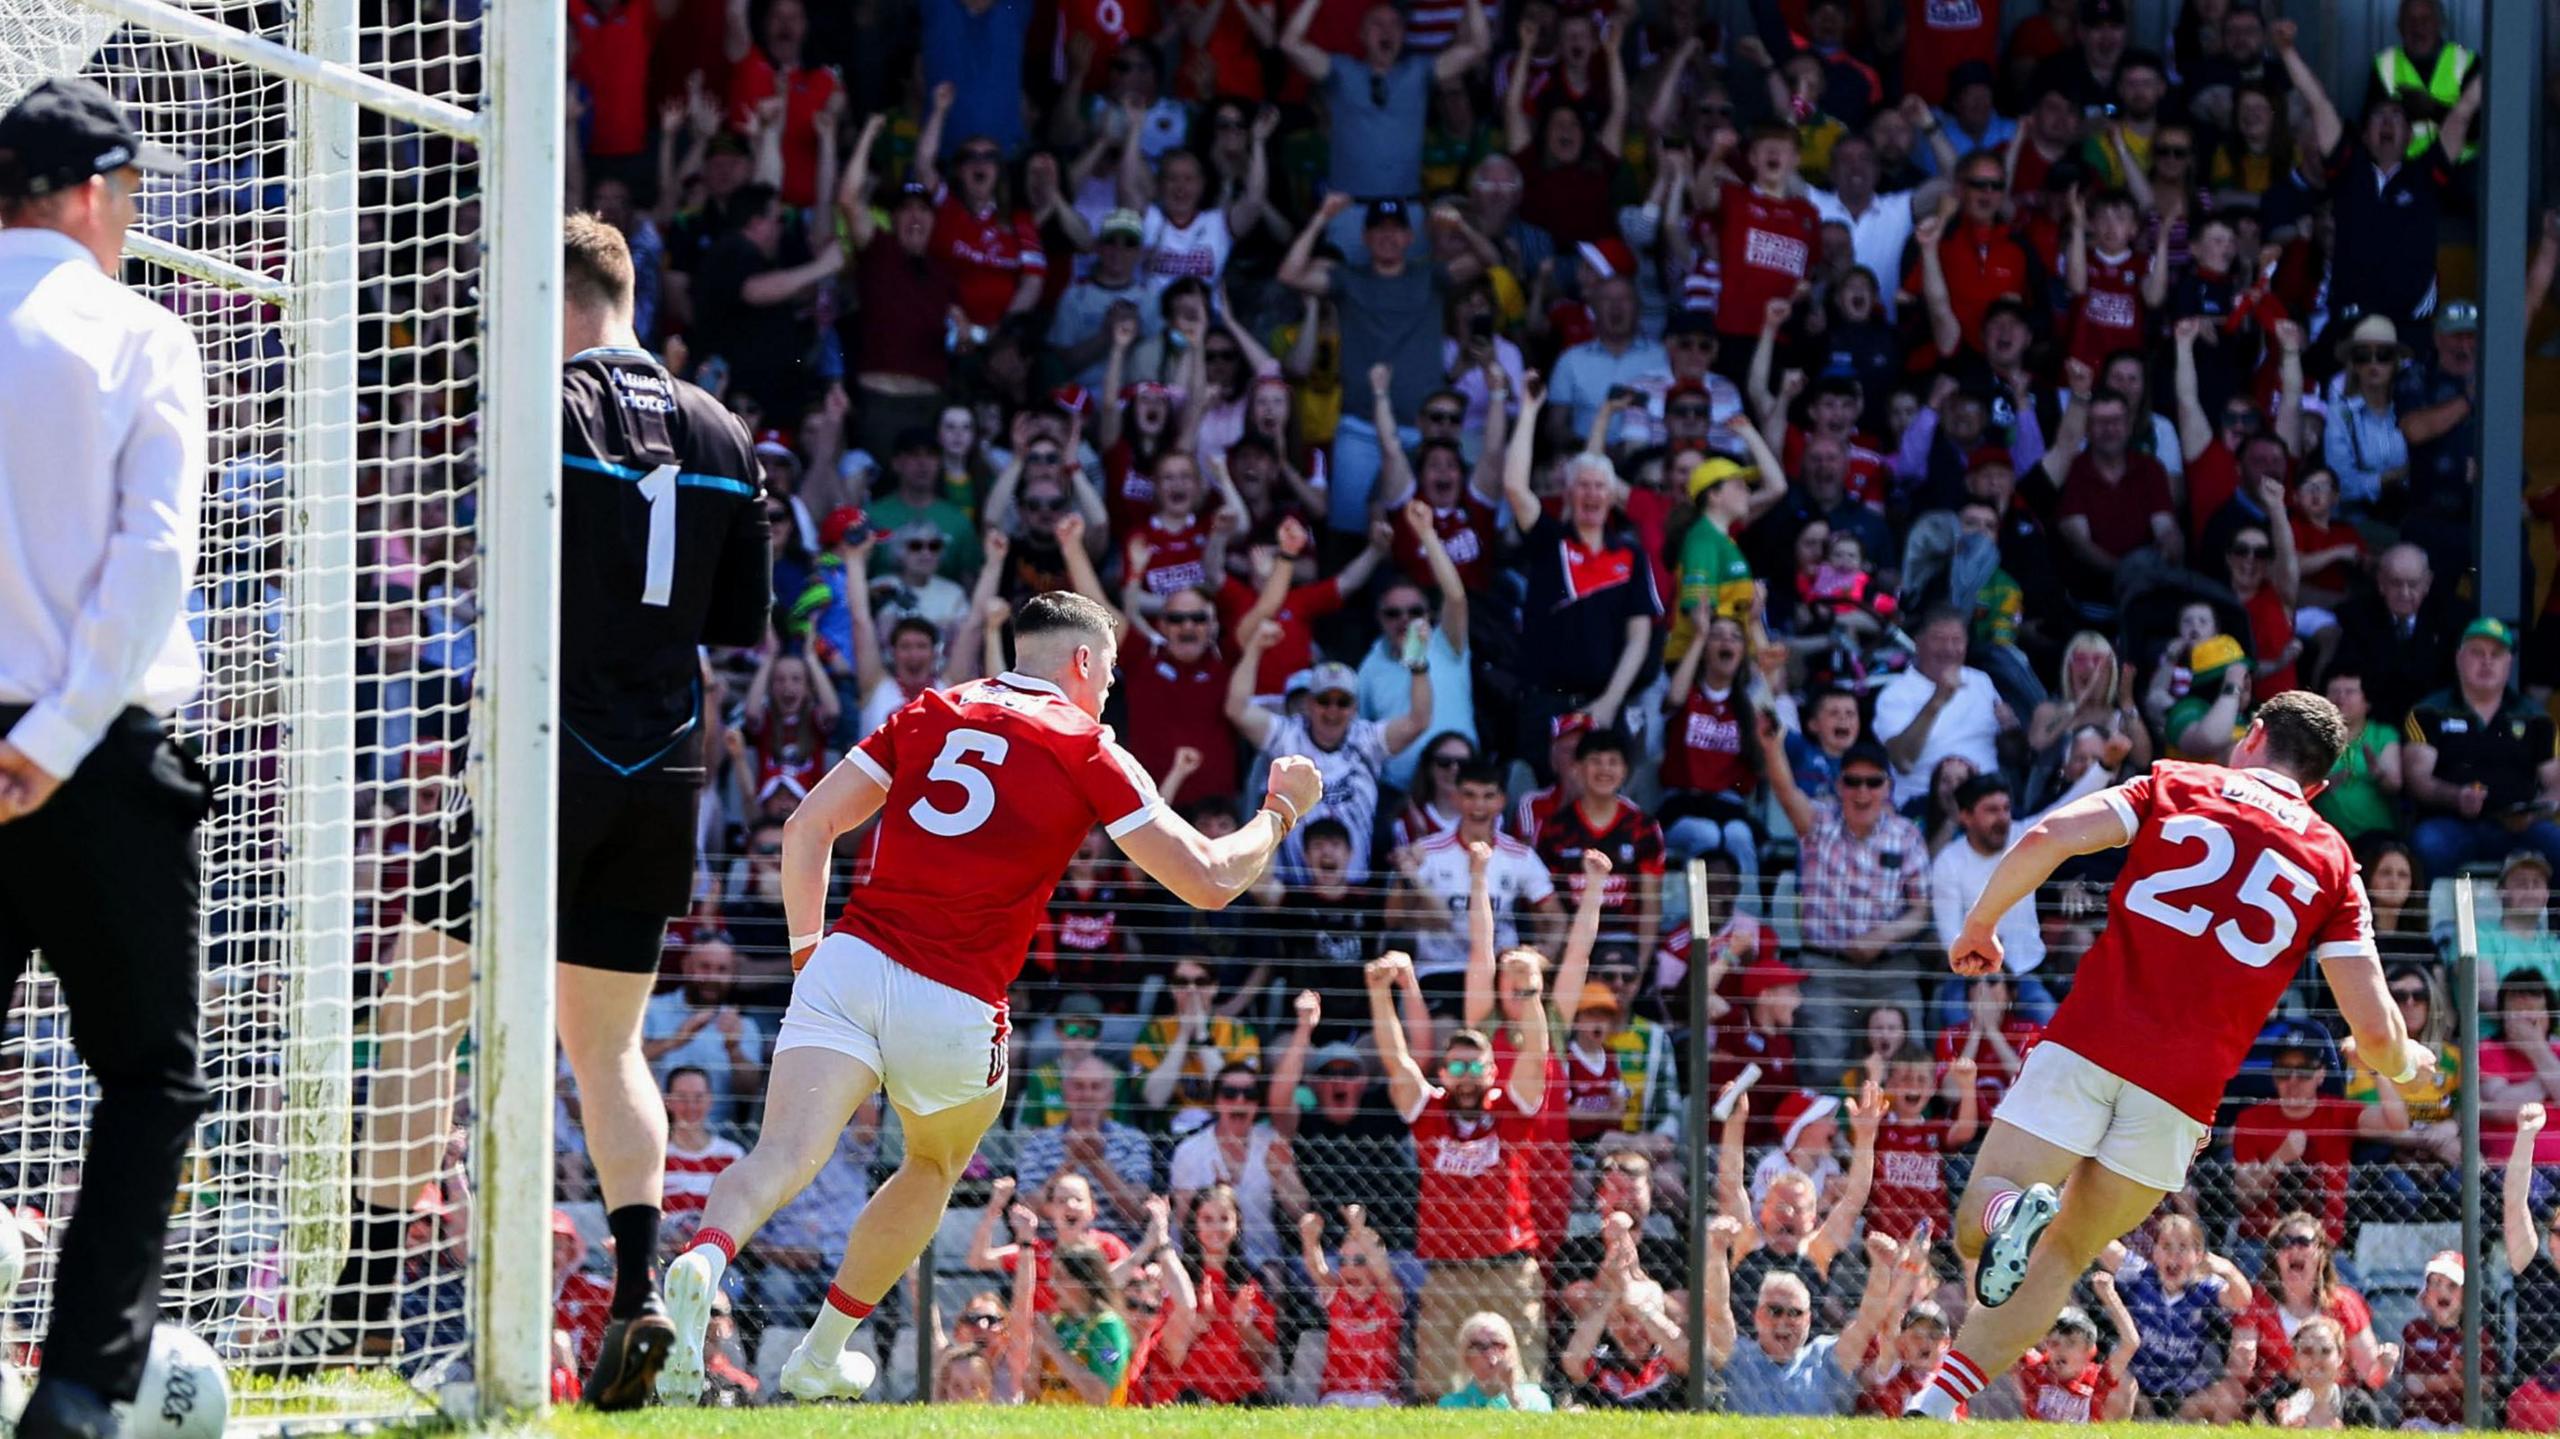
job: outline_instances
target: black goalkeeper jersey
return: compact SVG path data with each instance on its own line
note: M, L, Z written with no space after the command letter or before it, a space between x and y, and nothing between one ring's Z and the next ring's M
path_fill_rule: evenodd
M571 744L622 775L700 770L700 645L756 645L763 638L771 604L770 549L760 465L743 424L709 393L672 377L655 358L639 350L600 346L570 358L562 374L563 498L560 583L562 714Z

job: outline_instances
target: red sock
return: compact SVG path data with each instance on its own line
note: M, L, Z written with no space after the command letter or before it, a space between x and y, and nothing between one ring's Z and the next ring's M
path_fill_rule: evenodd
M687 1252L706 1247L717 1250L721 1255L725 1264L735 1264L737 1245L734 1239L724 1231L716 1228L705 1227L697 1231L693 1239L687 1246Z
M826 1299L828 1306L857 1321L868 1318L873 1313L874 1305L856 1299L839 1286L831 1284L827 1292Z
M1960 1352L1950 1348L1931 1382L1946 1393L1960 1406L1987 1386L1987 1379L1978 1365Z
M1985 1235L1996 1233L2008 1220L2022 1196L2022 1192L2013 1188L1996 1192L1985 1206L1982 1221L1982 1228Z

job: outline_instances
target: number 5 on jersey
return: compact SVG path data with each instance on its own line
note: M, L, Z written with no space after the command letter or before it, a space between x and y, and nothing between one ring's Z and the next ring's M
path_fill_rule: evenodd
M962 837L980 828L990 818L995 806L994 782L987 769L1003 764L1010 750L1007 738L986 731L962 728L949 731L944 746L928 770L927 780L959 786L963 801L956 810L938 807L930 796L917 799L909 808L909 817L924 831L946 838ZM972 756L981 757L986 768L970 762Z

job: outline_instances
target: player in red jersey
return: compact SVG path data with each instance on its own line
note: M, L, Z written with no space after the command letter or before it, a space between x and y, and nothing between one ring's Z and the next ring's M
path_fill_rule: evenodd
M703 1390L702 1339L712 1296L738 1245L819 1171L857 1107L884 1089L905 1130L904 1163L863 1208L819 1317L784 1369L780 1387L800 1399L859 1397L873 1366L844 1343L938 1227L954 1182L1003 1104L1008 1033L1006 997L1057 882L1090 829L1100 823L1134 863L1188 904L1221 909L1261 876L1284 835L1321 795L1321 777L1304 758L1275 760L1257 819L1217 841L1203 837L1159 799L1152 781L1097 720L1109 690L1118 646L1111 612L1082 596L1055 591L1031 599L1015 614L1016 670L916 698L846 756L785 824L782 881L797 980L772 1053L763 1127L754 1151L713 1184L694 1242L669 1268L665 1289L677 1344L657 1387L662 1398L691 1404ZM837 839L877 817L875 860L830 933L819 932Z
M1994 870L1949 951L1958 974L1994 973L2003 963L1995 925L2069 857L2130 846L2108 906L2111 922L2081 963L2072 989L1995 1114L1957 1212L1959 1253L1978 1262L1973 1307L1952 1349L1906 1412L1944 1419L2044 1335L2072 1286L2107 1243L2142 1223L2167 1193L2183 1190L2188 1163L2210 1134L2216 1105L2275 1003L2309 956L2318 960L2361 1054L2394 1082L2408 1085L2435 1062L2425 1046L2412 1042L2385 988L2364 891L2346 841L2309 807L2347 741L2343 718L2321 697L2290 690L2268 700L2232 753L2230 767L2164 761L2149 774L2050 811L2020 839Z

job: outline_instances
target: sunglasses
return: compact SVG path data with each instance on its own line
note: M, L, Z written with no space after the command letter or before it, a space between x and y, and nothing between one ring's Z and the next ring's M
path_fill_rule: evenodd
M2351 363L2358 365L2385 363L2396 363L2398 359L2397 351L2391 348L2367 346L2357 346L2349 348L2348 357Z
M780 855L782 849L777 845L759 845L750 852L756 857L772 857Z
M1382 607L1379 612L1380 620L1390 622L1424 617L1429 613L1427 608L1418 606L1410 607Z
M767 511L767 517L769 524L780 524L788 522L791 517L789 511L782 509L772 509Z
M1809 1310L1803 1307L1762 1304L1759 1310L1773 1318L1803 1318L1808 1316Z
M1843 775L1838 778L1837 782L1842 788L1864 790L1883 788L1887 782L1885 777L1877 775L1861 775L1855 776Z
M2312 1080L2318 1077L2317 1071L2302 1067L2284 1067L2274 1070L2274 1077L2277 1082Z
M1205 626L1211 622L1212 615L1204 611L1187 611L1181 612L1167 611L1163 616L1164 623L1168 625L1198 625Z
M918 538L907 541L905 547L909 552L938 552L946 547L947 541L943 538Z
M1079 1020L1061 1023L1060 1030L1062 1035L1069 1038L1088 1039L1098 1038L1101 1032L1101 1026L1097 1023Z
M1736 113L1734 107L1728 103L1706 103L1698 106L1698 113L1707 117L1729 119Z
M2006 189L2006 182L2000 179L1989 177L1974 177L1964 181L1965 189L1982 192L1997 192Z
M2223 428L2255 432L2263 422L2257 412L2253 410L2235 410L2225 414L2222 418Z
M1481 1338L1468 1341L1467 1348L1470 1353L1497 1353L1506 1351L1510 1347L1507 1342L1497 1338Z
M1666 413L1669 418L1680 419L1711 419L1711 410L1709 406L1684 404L1670 407Z
M1231 349L1206 349L1203 353L1205 362L1236 362L1240 357L1238 351Z
M1026 499L1021 502L1021 507L1027 512L1037 514L1054 514L1063 512L1069 507L1064 499Z
M1214 128L1223 131L1232 130L1241 131L1247 128L1246 122L1241 118L1231 115L1223 115L1214 120Z
M2316 1248L2321 1241L2314 1236L2297 1233L2277 1236L2270 1243L2270 1248L2279 1251Z
M2154 146L2154 157L2166 159L2180 159L2192 157L2193 152L2192 147L2182 146Z
M1462 767L1469 762L1470 756L1457 754L1446 754L1433 757L1430 762L1434 768L1456 769Z
M1354 701L1351 697L1338 695L1316 696L1310 703L1316 708L1327 710L1347 710L1353 707Z
M2227 551L2228 557L2236 559L2263 559L2271 553L2271 547L2265 544L2233 544Z
M982 147L972 147L960 151L959 161L964 164L977 162L996 163L1001 160L1001 153L997 149Z
M1453 1060L1444 1062L1444 1072L1451 1077L1481 1077L1489 1074L1491 1066L1488 1061L1476 1060L1457 1061Z
M1217 1097L1222 1100L1233 1100L1252 1101L1256 1096L1255 1089L1249 1085L1244 1086L1221 1086L1217 1092Z
M1033 449L1025 452L1025 462L1031 464L1056 464L1062 461L1062 452L1054 449Z
M1444 408L1434 408L1423 411L1421 417L1425 423L1448 425L1455 425L1463 423L1464 415L1463 411Z
M2402 989L2395 988L2390 991L2395 999L2403 1003L2418 1002L2427 1002L2429 998L2428 992L2423 988Z
M1171 982L1174 986L1184 988L1207 988L1213 985L1213 978L1205 974L1194 973L1173 975Z

